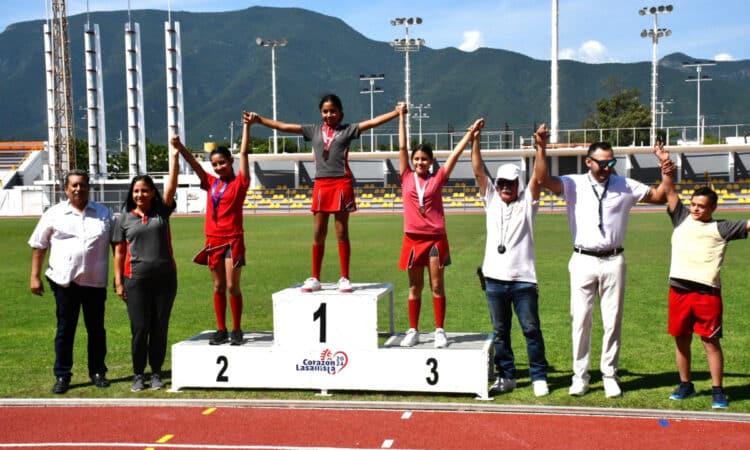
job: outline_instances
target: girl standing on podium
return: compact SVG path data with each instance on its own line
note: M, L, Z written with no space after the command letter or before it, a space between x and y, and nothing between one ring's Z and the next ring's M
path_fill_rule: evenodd
M428 267L433 300L436 328L434 336L434 347L443 349L447 344L447 339L444 329L446 298L444 286L444 267L450 264L449 246L446 233L444 212L442 200L442 190L464 149L471 139L474 131L483 127L484 123L482 119L477 120L458 143L444 164L434 173L430 173L435 161L431 147L427 144L421 144L411 153L411 163L414 168L410 167L405 131L406 108L399 108L399 167L402 189L404 216L404 235L399 265L399 269L408 271L409 286L408 309L410 327L400 345L404 347L411 347L419 342L418 326L424 282L424 270Z
M243 222L243 207L250 181L248 153L250 127L253 122L253 113L243 112L243 132L239 155L240 159L239 176L235 176L232 153L225 147L218 147L210 152L211 164L217 176L207 173L191 153L183 146L178 135L172 138L172 144L188 162L201 181L201 188L207 191L207 201L204 232L206 236L205 247L194 257L194 262L209 266L212 275L214 308L217 324L217 330L208 341L210 345L219 345L231 341L231 345L241 345L244 339L241 324L243 301L240 285L241 270L246 262ZM226 319L227 291L234 324L231 333L227 332Z
M134 376L130 391L137 392L146 388L144 374L147 362L151 369L150 388L156 390L166 387L161 378L161 370L167 353L168 327L177 287L176 267L173 255L169 218L176 208L175 197L177 186L179 158L177 150L171 148L169 174L165 181L163 198L150 175L139 175L132 179L122 212L116 223L112 239L114 250L114 288L116 293L126 304L131 330L131 351Z
M356 210L352 173L348 165L348 154L351 141L358 138L362 132L383 124L395 118L399 114L396 110L359 123L343 124L344 115L342 103L339 97L333 94L327 94L321 99L319 105L322 120L322 124L290 124L255 115L255 121L263 125L280 131L302 135L306 141L312 141L315 170L315 177L311 210L314 215L314 232L312 248L312 264L311 277L306 280L301 288L301 292L313 292L321 289L320 276L330 215L334 214L341 272L337 287L340 292L353 292L349 277L350 256L351 252L348 229L349 214Z

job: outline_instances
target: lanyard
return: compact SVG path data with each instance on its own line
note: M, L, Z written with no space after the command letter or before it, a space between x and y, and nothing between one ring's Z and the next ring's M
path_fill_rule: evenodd
M496 223L499 244L497 248L498 253L503 254L507 250L506 244L511 215L513 210L511 205L506 205L499 196L496 190L496 195L498 206L498 219Z
M427 185L429 181L428 179L424 185L420 185L419 178L416 172L413 172L414 179L415 183L415 187L417 192L419 204L419 211L421 215L425 216L424 196Z
M216 222L218 219L218 207L224 192L229 183L228 182L223 184L217 194L217 188L220 182L220 179L216 179L212 185L211 194L211 199L213 206L213 220Z
M604 233L603 224L603 200L605 197L608 190L609 179L607 179L602 192L601 197L597 192L594 184L591 184L592 189L598 201L598 208L599 222L598 226L601 232Z
M322 135L324 146L324 150L323 155L325 160L329 159L328 158L330 145L335 138L338 133L338 129L334 129L328 126L325 122L322 127Z

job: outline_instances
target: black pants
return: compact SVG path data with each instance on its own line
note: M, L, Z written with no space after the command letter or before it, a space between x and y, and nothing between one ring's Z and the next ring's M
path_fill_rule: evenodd
M80 311L83 310L83 315L88 337L88 366L89 376L96 373L104 375L108 369L104 363L107 350L104 323L106 288L85 287L72 283L67 287L63 287L48 279L56 301L57 329L54 342L56 356L53 370L55 377L70 377L72 373L74 340Z
M176 273L172 272L155 277L134 279L124 278L124 285L127 295L127 309L131 324L131 349L133 364L133 370L135 374L144 374L147 359L153 373L160 373L166 356L169 319L176 294L177 284Z

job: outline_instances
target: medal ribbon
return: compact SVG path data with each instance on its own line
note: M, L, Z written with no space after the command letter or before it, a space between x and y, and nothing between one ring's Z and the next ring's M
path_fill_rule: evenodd
M424 216L424 196L428 180L424 185L420 185L419 178L416 172L413 172L414 179L415 181L415 185L418 197L420 211Z
M217 210L222 197L225 190L228 185L228 183L223 184L217 194L217 189L220 183L220 179L216 179L212 185L211 194L211 199L213 206L213 220L216 222L218 219L218 214Z
M323 153L324 159L328 160L329 150L331 143L335 138L339 131L328 126L325 122L322 127L322 136L324 144L324 151Z
M607 179L600 197L593 183L591 186L598 201L598 209L599 221L598 226L601 232L604 233L603 226L603 200L605 197L608 190L609 179Z

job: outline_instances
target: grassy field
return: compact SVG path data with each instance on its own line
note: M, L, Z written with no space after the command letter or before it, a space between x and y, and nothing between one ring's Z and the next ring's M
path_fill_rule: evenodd
M571 372L571 353L567 263L572 250L565 215L541 214L536 221L537 268L540 285L540 312L550 366L550 396L536 400L529 385L524 341L516 321L513 328L513 340L519 371L519 388L510 394L495 396L494 403L703 410L710 409L710 378L700 340L694 340L694 379L699 396L678 403L667 398L678 381L672 339L666 332L666 302L671 226L665 213L633 213L625 246L628 266L620 376L625 396L605 400L598 371L601 325L598 310L595 315L592 361L592 391L582 399L567 396ZM54 329L54 300L47 286L44 298L32 296L27 288L31 253L26 241L38 219L0 219L4 259L2 281L7 290L0 305L0 380L0 397L51 397ZM305 216L246 216L245 223L249 262L241 278L245 305L244 330L272 330L272 293L302 281L309 275L312 218ZM187 390L177 393L147 391L136 394L129 392L131 378L130 335L125 305L109 290L106 317L109 376L114 382L108 390L91 387L86 371L85 332L81 319L76 340L73 389L66 395L83 398L261 398L316 399L312 391L246 390ZM445 271L448 302L446 327L448 331L491 331L486 301L474 273L482 258L484 243L484 218L483 214L449 215L447 221L453 264ZM750 412L750 315L745 294L750 291L750 278L746 274L748 243L740 240L729 245L723 273L724 316L725 384L733 412ZM390 282L395 285L397 330L407 329L406 297L407 275L396 268L402 234L402 216L356 214L351 217L352 275L353 282ZM214 326L209 270L190 261L202 244L202 217L175 217L171 222L179 286L170 328L170 345ZM473 396L351 392L337 392L333 399L473 402ZM322 281L333 282L338 279L338 259L334 236L329 236ZM433 329L432 306L427 302L422 312L422 329ZM387 310L379 311L380 330L387 330ZM723 218L747 217L741 213L720 213Z

